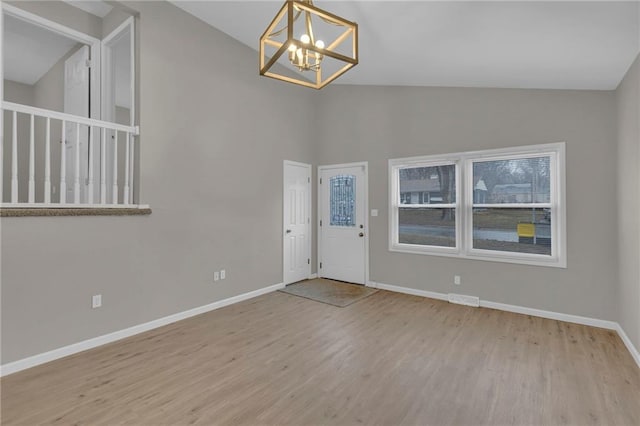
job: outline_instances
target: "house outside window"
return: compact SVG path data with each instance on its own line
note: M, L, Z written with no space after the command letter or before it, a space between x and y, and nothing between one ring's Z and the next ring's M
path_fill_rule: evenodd
M390 220L389 247L391 251L470 258L474 259L559 267L566 267L566 229L564 190L564 143L558 143L512 148L389 160L390 189Z
M432 162L422 162L416 165L408 164L397 171L401 207L398 208L398 240L400 244L429 246L449 253L457 247L456 233L457 224L455 211L458 180L456 174L457 168L456 164L446 161L437 160Z

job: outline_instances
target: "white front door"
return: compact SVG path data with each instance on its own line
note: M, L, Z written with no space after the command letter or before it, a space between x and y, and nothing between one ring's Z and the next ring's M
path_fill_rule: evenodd
M306 164L284 161L283 208L283 281L285 285L309 278L311 271L310 258L311 240L310 225L311 195L311 166Z
M76 147L78 132L77 124L67 122L65 130L66 140L65 144L66 194L66 202L71 204L75 201L86 202L86 184L88 164L88 127L80 126L79 140L80 146ZM90 100L89 91L89 81L90 77L88 63L90 50L88 46L83 46L65 61L64 112L84 117L89 117L89 104ZM79 165L78 176L76 176L76 152L79 148Z
M366 214L367 180L366 163L359 163L354 165L324 166L319 168L319 216L320 220L319 237L319 276L354 283L365 284L366 276Z

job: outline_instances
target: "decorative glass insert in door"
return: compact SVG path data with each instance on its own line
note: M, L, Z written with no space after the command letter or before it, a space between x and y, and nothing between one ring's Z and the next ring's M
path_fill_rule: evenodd
M338 175L330 178L329 188L330 192L329 202L330 206L330 226L355 227L355 195L356 177L352 175Z

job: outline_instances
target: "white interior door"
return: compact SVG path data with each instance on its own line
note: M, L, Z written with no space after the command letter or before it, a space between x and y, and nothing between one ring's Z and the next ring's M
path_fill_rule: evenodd
M311 271L310 259L311 255L310 251L311 247L310 201L311 191L311 165L285 161L284 165L283 208L283 230L284 234L283 241L283 281L285 285L309 278Z
M90 88L89 59L90 50L88 46L83 46L65 61L64 112L84 117L89 117ZM66 203L74 202L76 171L76 150L79 149L80 158L79 185L80 202L86 202L88 166L88 128L80 125L80 146L76 146L77 134L77 124L67 122L65 132L66 137L65 146L66 185L67 189Z
M365 284L366 276L366 212L367 182L366 163L359 164L338 166L325 166L319 168L319 216L320 220L319 235L319 276L354 283Z

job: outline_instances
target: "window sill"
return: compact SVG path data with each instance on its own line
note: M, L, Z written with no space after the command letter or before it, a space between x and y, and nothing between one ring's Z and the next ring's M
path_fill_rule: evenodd
M133 207L129 208L0 208L0 217L41 217L64 216L131 216L150 215L153 211L149 208L140 208Z
M447 257L461 259L466 259L480 261L496 262L546 267L567 269L567 264L565 258L549 257L542 258L534 255L526 255L522 256L501 252L488 252L476 249L469 253L455 251L449 251L434 249L417 249L414 247L405 247L401 245L390 245L388 249L391 252L421 255Z

